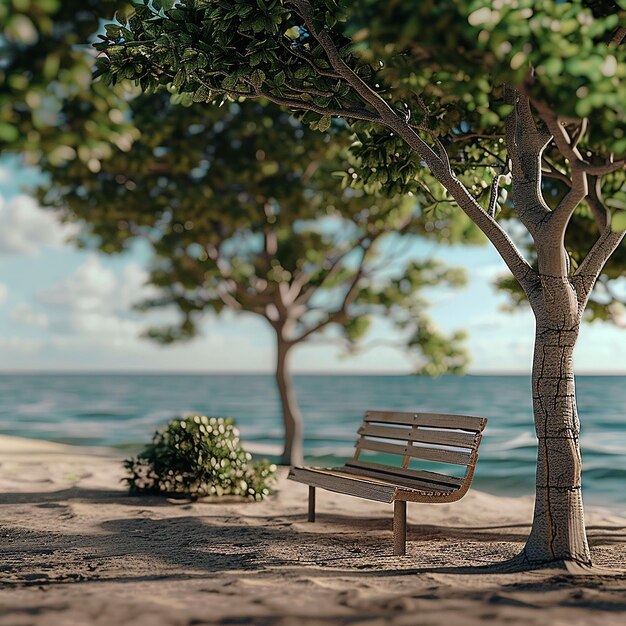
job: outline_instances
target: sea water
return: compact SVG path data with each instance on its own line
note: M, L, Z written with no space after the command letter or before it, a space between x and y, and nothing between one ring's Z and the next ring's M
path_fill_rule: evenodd
M87 446L111 446L131 455L150 439L154 431L173 417L187 412L234 417L241 430L244 444L255 453L272 457L280 452L282 436L280 405L272 375L137 374L4 374L0 376L0 433ZM488 418L474 484L480 489L499 494L522 494L533 493L536 451L531 405L530 382L528 376L477 376L429 378L411 376L303 375L295 377L298 399L304 416L307 463L332 466L352 456L357 429L366 409L414 410L483 416ZM626 514L626 377L581 376L577 380L577 397L582 426L583 482L586 501L622 509Z

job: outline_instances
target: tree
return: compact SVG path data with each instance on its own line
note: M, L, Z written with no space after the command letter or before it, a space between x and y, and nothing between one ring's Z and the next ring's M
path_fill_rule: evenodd
M417 294L421 288L443 284L460 285L463 274L431 260L415 260L406 248L420 235L430 236L424 225L432 219L422 215L413 197L389 199L341 188L341 181L331 172L343 173L345 149L350 139L339 125L327 136L310 130L276 108L252 102L210 109L196 105L188 107L172 105L169 94L163 92L130 101L130 120L139 136L130 151L113 148L95 172L79 159L68 159L64 164L40 162L48 180L41 193L42 204L63 210L65 217L84 223L82 245L95 244L106 253L121 252L137 239L147 242L153 255L150 282L160 293L142 308L173 307L181 314L179 324L150 330L149 337L165 343L194 338L202 314L227 310L259 316L271 327L276 339L275 375L282 406L285 434L284 463L298 464L303 462L303 425L292 379L291 357L295 348L322 335L352 352L362 346L372 318L383 315L396 324L402 347L413 357L417 369L428 374L462 371L467 361L460 332L448 337L438 332L426 315L427 302ZM469 221L442 222L435 234L452 242L472 235ZM77 131L89 132L90 109L82 119L69 101L63 118Z
M559 561L590 565L591 557L585 533L581 486L581 459L572 356L581 320L596 281L624 236L624 171L626 92L624 1L551 0L537 5L529 0L486 5L481 1L448 0L415 4L366 0L353 5L347 28L342 28L347 3L334 0L316 3L305 0L202 0L141 4L127 24L109 26L110 41L102 42L98 74L110 83L120 79L136 79L145 91L168 83L185 97L210 102L224 98L266 98L282 106L303 112L303 120L324 131L334 115L349 120L359 137L357 185L383 185L392 193L422 183L460 208L486 234L525 293L536 318L532 389L538 448L536 499L532 529L520 559L530 565ZM511 192L510 210L533 243L536 263L529 262L507 234L497 214L501 181ZM595 233L583 240L584 258L576 265L565 244L573 216L585 213L593 217ZM545 172L560 179L568 189L556 204L546 196ZM395 56L373 66L377 44L393 31ZM403 144L387 159L386 145L401 140ZM477 182L491 192L481 205Z
M416 99L412 88L429 93L434 86L422 82L412 86L410 59L418 59L422 57L424 35L419 26L431 9L418 13L408 3L388 3L382 11L378 3L368 3L367 10L359 12L352 30L364 32L368 25L370 47L362 57L374 66L377 59L385 59L385 82L393 85L397 94L409 101ZM478 166L487 157L494 157L491 165L505 166L506 147L496 125L485 134L484 124L471 123L473 130L479 129L483 136L473 137L468 121L472 115L472 109L487 120L499 106L499 102L486 99L483 94L470 103L461 118L456 118L463 136L455 138L458 142L474 141L482 145L470 146L459 155L464 158L463 179L469 188L482 190L482 196L488 196L491 187L487 184L495 172ZM604 200L613 209L626 209L626 195L622 174L615 177L603 176L601 188L598 179L590 180L590 192L572 218L566 231L566 246L573 268L578 267L588 252L598 227L602 228L601 204ZM612 77L598 75L602 58L591 54L587 62L577 65L576 46L568 45L566 55L560 54L565 28L571 32L577 23L588 21L588 15L563 7L558 18L569 18L561 31L550 21L550 32L544 35L547 52L556 51L555 58L536 67L548 80L560 75L564 65L599 79L603 83L596 88L605 92L607 101L619 105L604 113L619 120L623 106L618 95L611 92ZM604 266L584 312L583 321L609 321L621 327L626 323L625 309L626 293L620 288L618 279L626 272L626 247L620 246ZM554 146L549 144L542 156L542 184L544 201L553 209L570 189L570 179L559 170L560 156ZM510 50L509 59L528 48L527 37L532 35L539 20L546 19L532 2L519 7L518 15L523 18L534 8L534 23L520 32L520 39ZM528 307L529 303L521 286L513 275L498 278L496 285L511 294L511 305ZM521 247L525 257L534 268L537 264L533 240L527 231L513 227L509 231L517 245ZM618 6L610 0L584 1L595 17L605 17L616 12ZM449 37L459 43L458 52L452 50L451 65L466 53L468 41L449 32ZM515 214L510 203L500 202L500 222L505 228ZM439 99L439 113L459 115L448 103L441 103L441 93L437 92L430 97ZM506 29L495 26L500 31L491 45L507 47ZM483 85L479 71L469 89L480 94ZM623 27L610 32L609 38L621 39L625 32ZM443 5L442 15L435 18L445 21L441 27L446 28L449 13ZM500 201L506 200L507 188L501 190ZM623 136L623 131L618 125L616 139ZM431 45L438 37L439 30L434 30ZM445 49L440 46L437 55L439 59ZM448 142L444 126L442 140ZM467 177L470 169L474 170L475 176ZM462 80L458 85L463 89L466 82ZM488 198L475 195L481 202ZM584 29L580 34L584 38L587 34ZM405 25L399 32L397 24ZM469 8L480 8L477 3ZM436 76L445 75L445 69ZM490 138L497 141L487 143Z

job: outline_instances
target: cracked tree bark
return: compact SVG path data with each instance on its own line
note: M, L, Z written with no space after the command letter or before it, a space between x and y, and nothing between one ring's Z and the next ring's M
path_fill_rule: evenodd
M590 566L591 558L585 530L581 482L582 461L580 447L580 425L576 404L573 354L590 285L577 291L577 278L570 276L569 258L564 245L565 232L574 210L587 193L587 178L573 165L572 185L570 193L554 210L550 210L543 197L541 185L541 154L559 128L541 129L533 119L529 99L518 91L508 89L507 97L516 109L507 122L507 147L512 160L513 196L516 211L534 239L538 266L535 287L527 292L536 322L536 331L532 373L532 392L535 429L538 442L535 507L531 532L521 556L531 565L553 562L570 562Z
M286 465L302 465L304 461L303 446L303 419L298 405L290 366L291 344L282 337L280 330L277 330L277 353L275 378L281 401L284 427L284 448L281 458L281 462Z
M573 353L579 330L579 316L577 308L571 307L573 287L565 280L559 279L561 290L551 289L552 294L559 294L551 300L550 307L534 307L537 325L532 375L533 406L538 447L535 508L532 529L523 552L525 559L532 564L560 561L570 561L590 565L591 557L586 537L581 486L580 424L576 404ZM544 291L552 286L544 285Z

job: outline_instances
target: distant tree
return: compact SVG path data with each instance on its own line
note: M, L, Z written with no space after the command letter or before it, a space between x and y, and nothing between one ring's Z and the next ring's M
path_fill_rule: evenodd
M256 102L218 108L172 106L167 92L131 101L130 120L140 135L129 152L116 149L100 160L97 173L79 159L70 159L63 164L40 162L49 181L40 193L43 204L62 209L66 217L84 222L83 245L94 242L106 253L120 252L138 238L148 243L153 254L150 281L161 293L142 308L174 306L181 314L180 324L151 330L148 336L165 343L195 337L203 313L227 310L257 315L270 325L276 337L275 375L282 405L285 433L284 463L296 464L303 461L303 425L292 379L291 358L294 348L321 336L353 353L362 346L373 317L387 318L398 329L398 343L414 361L416 371L431 375L462 372L468 360L459 331L448 337L438 332L426 314L427 302L418 293L429 286L463 284L463 273L431 260L415 260L408 247L420 236L435 236L448 241L478 240L469 220L438 220L436 228L431 216L423 214L411 196L391 200L348 188L332 171L343 173L345 150L350 137L338 126L333 137L314 132L279 110ZM64 118L76 128L89 128L88 118L81 121L75 110Z
M121 25L109 25L98 72L109 84L121 79L136 79L146 92L166 83L186 97L209 103L225 98L265 98L290 109L302 111L304 121L321 130L328 129L334 116L350 120L361 141L354 151L362 167L355 171L357 185L380 185L393 194L421 184L463 211L493 243L528 300L537 322L532 384L538 451L535 515L531 532L520 559L526 565L563 561L585 566L591 563L583 516L579 429L572 358L580 324L593 288L608 260L623 239L625 227L626 80L625 1L554 0L487 3L477 0L410 3L406 2L277 0L184 0L174 3L154 0ZM511 215L532 242L535 261L526 259L504 229L498 213L502 181L511 192ZM588 215L594 223L573 255L567 248L569 227L577 215ZM547 176L558 179L567 191L555 204L548 194Z

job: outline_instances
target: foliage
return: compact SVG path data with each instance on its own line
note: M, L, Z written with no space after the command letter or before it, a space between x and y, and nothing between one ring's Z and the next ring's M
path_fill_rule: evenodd
M319 126L334 134L332 143L278 112L269 113L263 108L229 106L210 111L198 101L190 108L173 106L165 92L139 98L126 80L114 86L98 81L90 91L76 84L74 91L55 84L54 128L34 136L29 151L48 176L42 203L61 208L64 216L85 226L79 245L97 244L105 253L121 252L138 240L147 243L152 262L150 281L160 293L143 307L168 307L181 313L179 323L149 331L150 337L166 343L195 336L201 314L227 309L261 315L271 326L285 351L324 333L323 341L339 342L349 353L362 346L373 316L386 317L401 330L401 347L407 348L419 372L462 371L468 360L460 333L442 335L425 316L426 302L415 290L435 284L460 284L460 274L430 261L414 264L408 280L401 275L410 259L404 254L404 243L418 234L451 242L481 240L469 220L445 214L435 208L419 213L413 204L426 196L424 190L415 190L413 200L364 199L363 189L349 189L354 170L344 154L351 130L327 119ZM126 44L122 32L106 27L107 47ZM191 105L193 98L178 93L172 100L179 105ZM73 32L71 22L61 21L54 27L61 32ZM172 10L172 3L152 2L155 11ZM88 67L95 59L84 54L83 63ZM285 420L290 412L283 401ZM127 24L125 13L117 17Z
M623 49L608 48L605 41L620 21L619 7L606 17L595 17L582 0L542 2L540 6L528 0L486 6L482 1L421 2L418 6L396 0L384 4L371 0L352 3L330 1L313 12L313 21L333 36L343 61L393 105L402 109L402 96L413 97L408 103L419 123L426 115L415 100L418 95L437 106L427 123L441 135L458 133L466 124L492 130L502 123L511 108L496 99L504 81L520 84L526 79L529 66L535 69L534 93L556 105L558 112L571 118L602 114L592 132L593 143L609 147L617 154L626 150L626 137L620 121L625 116L626 90ZM106 39L96 47L107 54L98 60L99 72L112 82L120 78L137 79L145 91L169 82L189 100L208 101L222 98L225 94L284 98L296 108L310 109L307 120L327 128L329 114L354 111L356 120L362 104L330 66L324 50L311 36L301 16L307 3L287 0L225 2L221 0L183 0L170 10L158 10L173 3L136 4L136 14L119 26L108 24ZM351 15L344 33L336 27L347 18ZM345 36L352 35L358 46Z
M96 71L109 83L134 78L147 92L166 84L186 101L218 102L225 98L267 98L299 113L305 124L326 131L335 115L347 118L358 138L345 182L354 188L390 193L420 192L435 217L450 219L456 203L412 148L379 124L381 107L388 106L438 152L445 149L454 172L486 210L492 184L506 166L505 124L511 110L503 89L505 82L524 90L534 102L547 104L564 120L570 133L581 129L578 146L590 164L619 161L626 152L626 46L606 43L621 33L626 7L624 0L570 0L498 2L488 5L478 0L408 3L400 0L310 3L303 0L185 0L175 3L137 3L134 17L108 26L107 37L97 48L103 52ZM604 228L602 215L594 224L583 218L594 199L582 199L566 239L573 264L587 253L598 229ZM614 227L619 230L625 222L626 172L623 168L599 178L601 203L613 216ZM570 162L551 144L544 153L544 190L549 194L552 185L561 197L571 182ZM608 279L624 272L623 255L612 260L603 276ZM510 211L510 180L503 183L496 205ZM363 84L359 91L349 82L346 72L353 72ZM335 60L328 55L328 45L338 52ZM592 307L603 318L608 310Z
M138 137L128 153L110 144L111 155L100 160L98 173L78 158L59 164L40 161L50 181L42 191L41 202L64 210L66 217L83 222L83 246L95 242L106 253L120 252L137 240L148 243L153 254L150 281L160 292L142 308L175 306L181 315L178 325L152 329L150 337L166 343L195 336L202 313L227 309L252 313L268 321L289 345L315 339L318 332L335 329L328 338L351 352L362 346L373 317L384 317L396 325L417 370L438 373L462 371L468 360L460 332L445 337L426 316L427 302L419 291L437 285L460 285L464 279L461 273L430 260L415 261L409 250L422 237L452 242L480 240L468 219L439 218L415 204L419 197L388 198L372 196L342 185L350 137L340 125L334 125L326 135L312 131L278 109L252 102L212 108L171 104L169 94L164 92L131 100L129 108ZM73 111L66 115L76 132L89 131L91 115Z
M93 116L93 130L105 126L122 145L129 145L128 129L124 125L124 102L116 97L106 85L90 87L94 57L89 52L90 38L94 37L101 19L111 19L116 10L122 11L130 5L126 0L5 0L0 5L0 22L3 31L0 40L0 153L12 152L27 156L31 163L37 163L43 153L52 161L59 162L76 156L94 168L104 145L92 137L80 139L71 127L66 127L60 134L57 127L64 120L61 111L63 101L72 100L75 107L89 107L100 112L100 117Z
M368 42L362 58L371 63L382 59L385 63L376 80L394 86L394 98L414 96L419 93L427 103L435 107L431 121L442 135L462 131L468 126L474 130L480 128L490 133L503 123L511 107L503 102L502 86L506 83L520 85L528 81L530 67L533 73L532 92L536 98L550 103L561 115L571 118L594 116L597 123L589 131L588 139L593 145L608 147L617 154L626 151L626 136L622 125L626 104L626 71L623 66L624 50L606 43L625 16L626 3L603 0L599 2L550 0L538 3L527 0L486 3L481 0L447 0L436 2L422 2L417 6L397 0L382 4L373 0L357 2L351 33Z
M270 493L270 486L274 480L276 467L265 460L253 464L251 454L245 451L240 442L239 433L232 419L192 415L179 419L174 419L164 428L156 432L151 443L139 455L124 462L124 466L129 476L125 479L132 493L158 493L182 495L193 497L234 495L253 500L261 500Z

